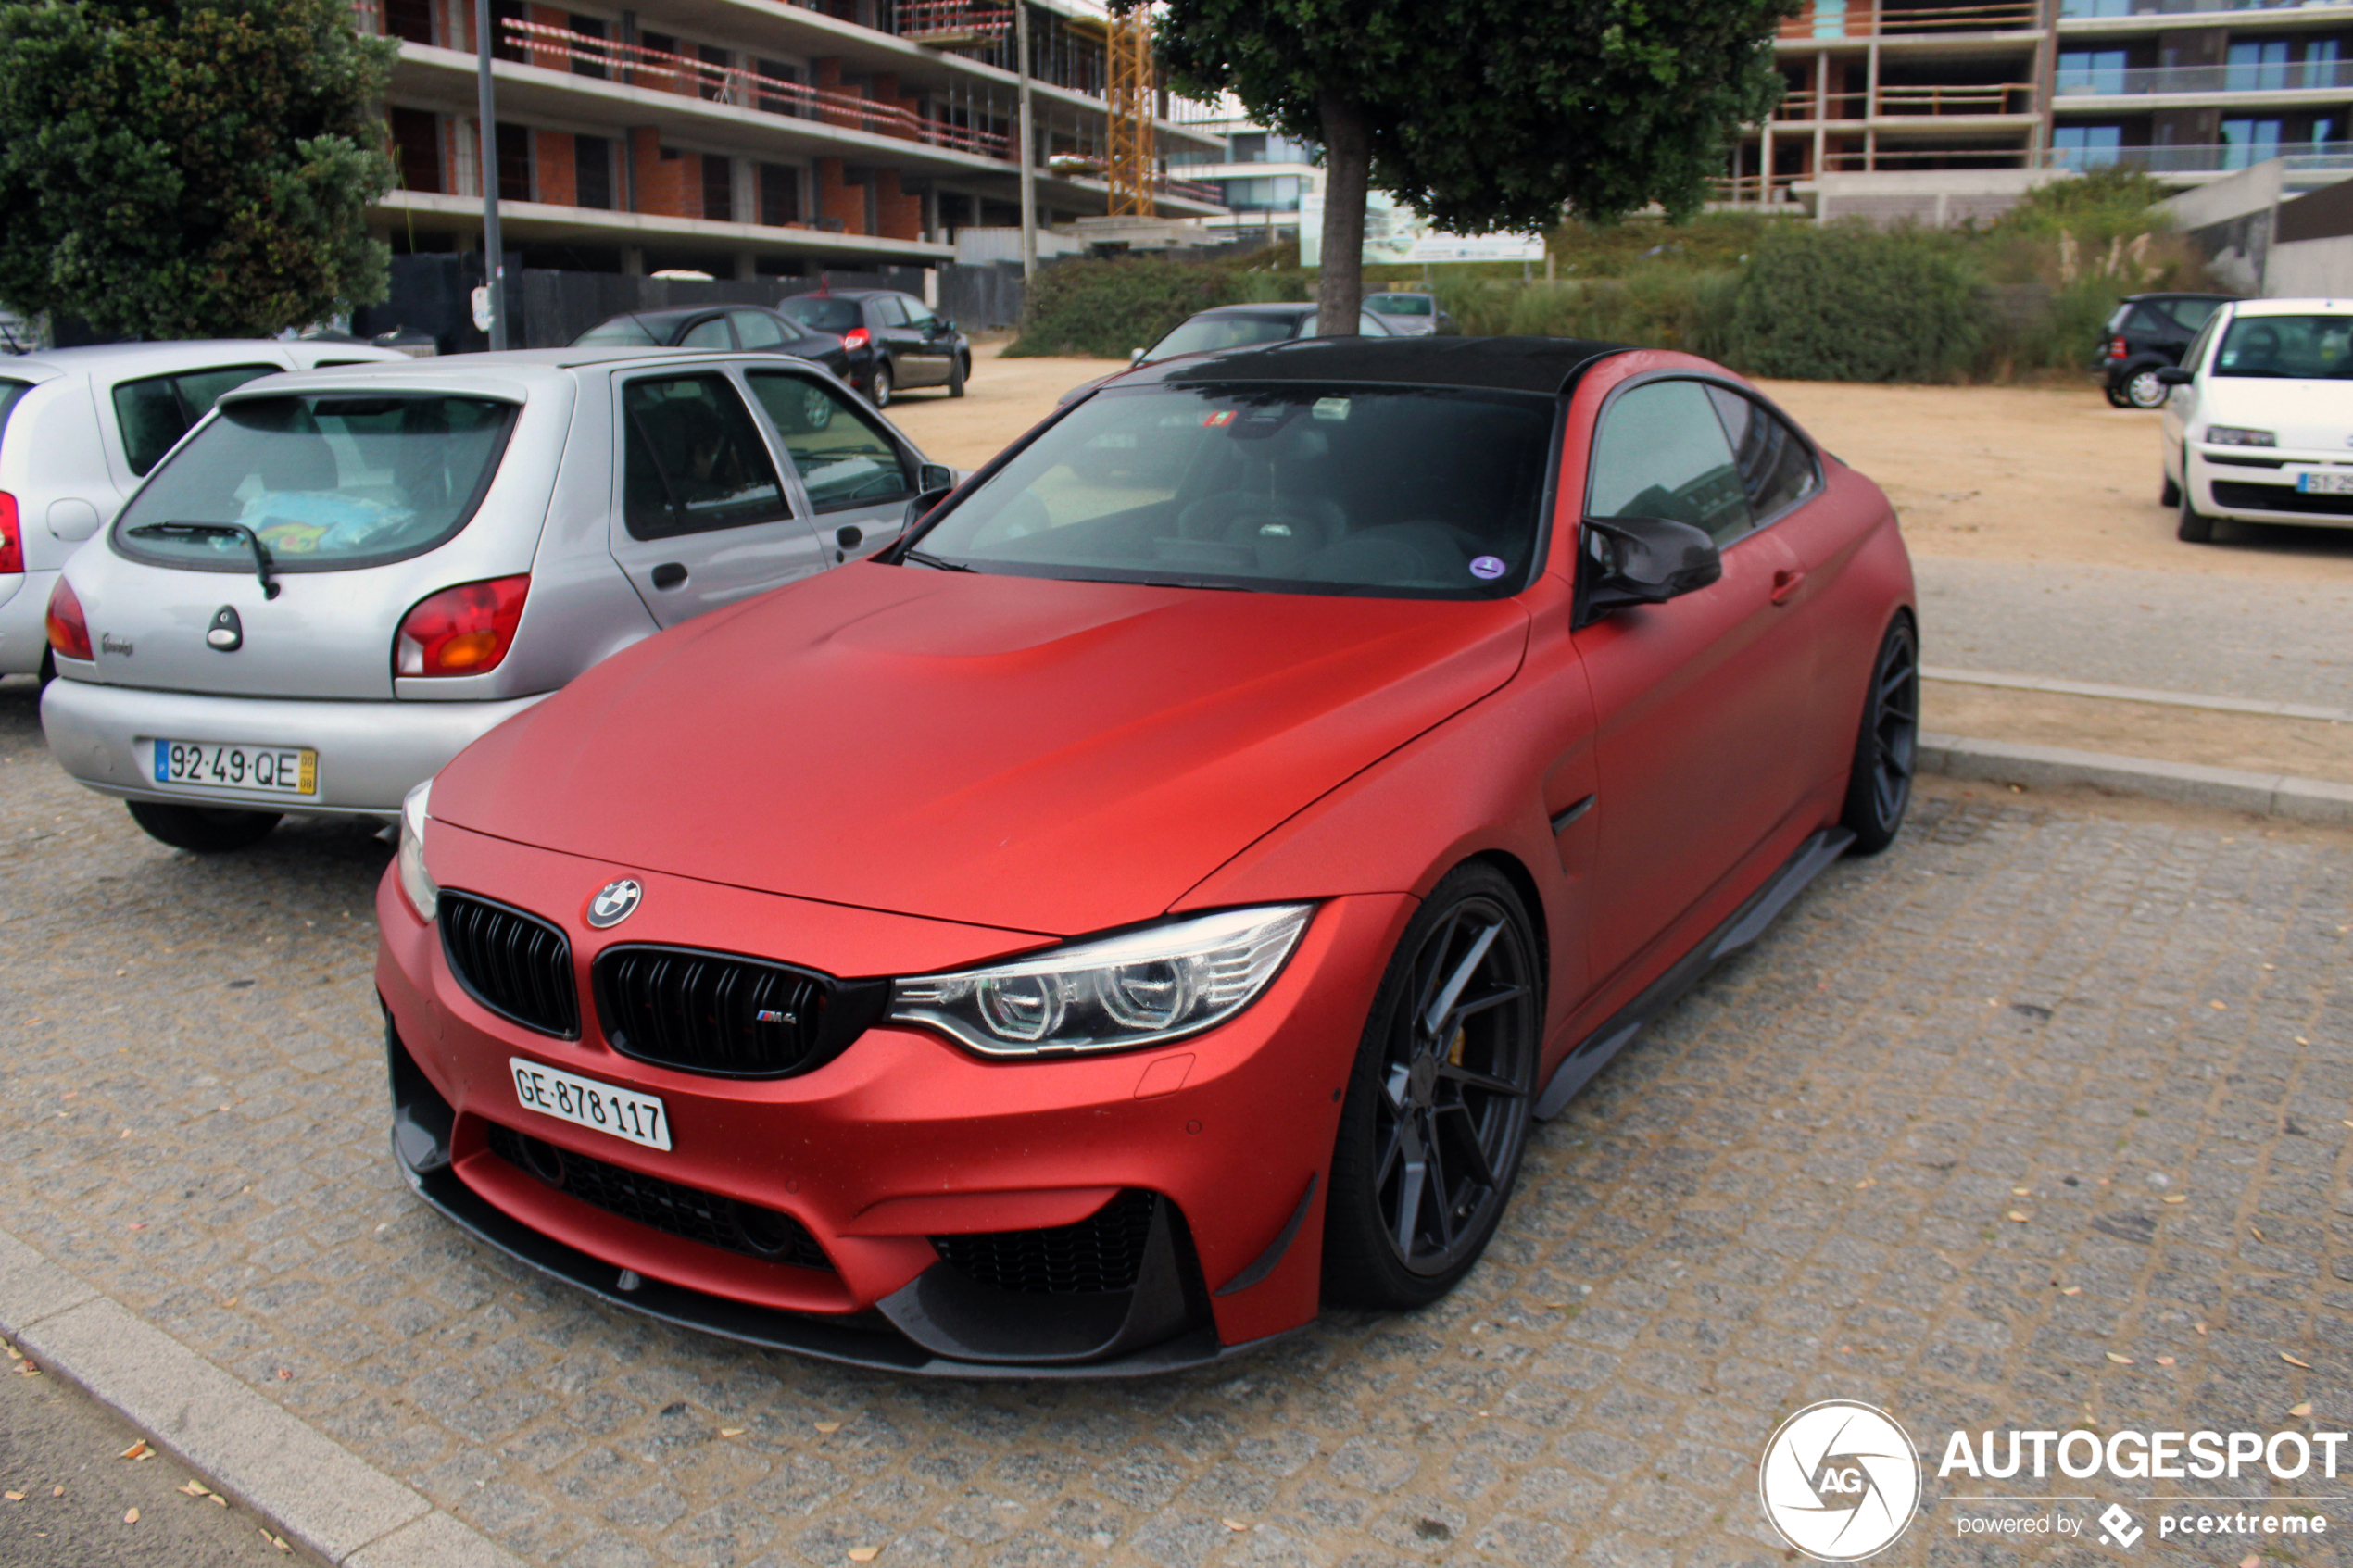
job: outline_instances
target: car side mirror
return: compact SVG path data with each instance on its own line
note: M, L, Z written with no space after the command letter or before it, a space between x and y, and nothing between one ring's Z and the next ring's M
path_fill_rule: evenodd
M952 484L925 489L909 501L902 524L901 533L902 537L916 527L920 521L947 499L953 490Z
M1617 608L1660 603L1716 583L1723 574L1719 549L1711 535L1694 525L1666 519L1633 517L1584 520L1585 570L1580 575L1577 624L1582 625Z
M1131 368L1141 364L1144 360L1145 349L1141 347L1131 348L1128 362Z
M954 470L946 465L927 463L919 466L916 487L920 493L952 489L957 482Z
M2161 385L2177 386L2190 384L2194 379L2194 372L2180 367L2160 367L2155 370L2155 378Z

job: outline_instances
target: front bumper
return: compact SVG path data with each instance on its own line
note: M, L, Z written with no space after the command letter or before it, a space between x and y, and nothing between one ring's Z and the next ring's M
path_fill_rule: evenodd
M52 682L43 694L42 720L51 752L70 775L92 789L119 797L300 812L396 818L402 798L415 784L432 776L474 739L542 699L540 696L490 702L358 702L299 700L157 691L68 678ZM308 797L227 788L159 788L154 784L152 740L179 740L311 747L318 752L317 791Z
M923 1030L876 1024L825 1065L794 1078L725 1080L623 1058L603 1041L588 977L598 950L620 939L765 955L844 976L931 972L1038 945L1038 937L845 909L531 850L435 822L428 832L432 872L445 888L476 889L557 924L567 937L581 1002L582 1037L560 1040L490 1014L452 976L436 928L420 922L390 877L379 890L379 989L390 1018L396 1149L414 1190L481 1239L618 1305L731 1337L891 1370L973 1376L1143 1374L1203 1363L1312 1321L1318 1307L1323 1191L1344 1085L1380 969L1411 906L1403 895L1340 899L1324 905L1286 969L1255 1006L1224 1027L1157 1050L1038 1061L982 1061ZM1140 1197L1154 1206L1139 1270L1125 1293L983 1284L947 1261L934 1237L1043 1246ZM821 1251L824 1267L770 1261L635 1217L516 1161L517 1135L569 1161L584 1159L698 1205L751 1205L786 1216ZM662 1098L674 1147L658 1152L542 1115L517 1103L511 1058ZM638 913L610 934L585 926L587 896L623 873L644 884Z
M2297 491L2292 470L2309 469L2353 475L2353 465L2342 454L2285 452L2258 448L2209 448L2193 444L2185 448L2184 486L2198 510L2214 517L2289 525L2353 528L2353 494L2314 494Z

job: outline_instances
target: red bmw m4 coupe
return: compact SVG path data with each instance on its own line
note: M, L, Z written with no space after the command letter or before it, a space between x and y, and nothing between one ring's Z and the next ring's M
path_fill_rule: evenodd
M1503 1218L1530 1134L1711 965L1751 943L1830 861L1891 843L1909 800L1919 675L1911 569L1887 499L1736 376L1684 355L1554 339L1308 340L1145 367L1059 410L876 557L702 617L614 657L478 742L413 796L378 902L396 1154L416 1192L479 1238L609 1301L713 1333L868 1366L971 1376L1147 1373L1210 1361L1310 1323L1325 1301L1406 1310L1439 1298L1473 1267Z

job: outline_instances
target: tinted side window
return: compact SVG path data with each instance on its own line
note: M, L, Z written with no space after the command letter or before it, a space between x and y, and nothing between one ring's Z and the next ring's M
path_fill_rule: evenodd
M1752 514L1759 521L1772 517L1816 492L1820 483L1815 460L1801 438L1787 424L1748 398L1729 389L1712 386L1706 389L1723 421Z
M2183 299L2169 302L2166 308L2186 332L2196 332L2201 329L2219 307L2219 301Z
M283 368L275 365L244 365L184 372L122 383L114 389L113 398L128 463L134 473L145 476L163 456L226 392L261 376L279 373Z
M884 327L897 327L906 325L907 316L903 302L895 295L883 295L870 302L875 320Z
M1705 387L1693 381L1667 381L1638 386L1618 396L1604 414L1594 445L1587 515L1599 518L1652 517L1685 522L1706 530L1721 546L1739 537L1751 524L1748 504L1726 434Z
M2196 372L2203 363L2207 348L2214 335L2221 318L2219 313L2208 317L2206 323L2189 347L2185 350L2181 363L2183 367Z
M760 311L745 310L731 313L740 343L745 349L767 348L783 345L786 340L785 330L775 318Z
M714 316L698 321L681 337L678 346L686 348L726 350L735 346L725 316Z
M31 390L31 383L8 380L0 380L0 433L5 433L8 415L24 395Z
M637 539L653 539L766 522L788 516L788 508L768 452L749 412L732 385L721 375L701 375L633 380L623 387L624 446L623 519L627 530Z
M824 383L793 374L754 371L747 378L779 433L809 493L812 506L819 513L866 506L912 495L914 489L898 447L850 399Z
M906 319L906 325L920 331L927 331L937 324L938 319L931 309L912 300L897 301Z

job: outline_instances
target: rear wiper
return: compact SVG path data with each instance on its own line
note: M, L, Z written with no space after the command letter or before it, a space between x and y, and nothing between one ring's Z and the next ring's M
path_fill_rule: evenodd
M936 570L963 572L971 572L975 570L971 566L944 559L922 551L910 548L903 552L901 558Z
M129 536L170 538L233 537L242 539L250 548L255 558L257 576L266 599L273 599L279 596L282 586L271 577L271 562L268 551L252 529L242 524L229 523L168 521L138 526L128 531Z

